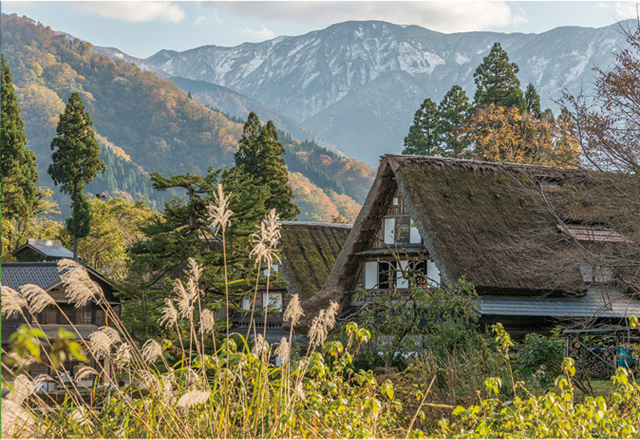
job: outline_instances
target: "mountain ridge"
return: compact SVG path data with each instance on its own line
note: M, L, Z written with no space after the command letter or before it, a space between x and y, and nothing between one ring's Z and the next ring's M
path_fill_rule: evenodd
M590 83L590 67L596 65L605 67L613 61L612 50L627 46L618 26L630 25L631 21L600 28L564 26L541 33L500 33L487 31L444 34L414 25L397 25L382 21L349 21L297 36L283 36L259 43L245 43L231 47L209 45L178 52L165 52L147 57L167 74L224 86L255 100L295 120L335 145L349 156L364 160L375 167L381 154L399 152L415 111L426 97L439 101L454 84L459 84L472 98L474 89L473 72L497 40L520 67L519 76L523 90L530 81L539 90L543 106L558 110L553 100L558 99L563 87L574 93L585 82Z

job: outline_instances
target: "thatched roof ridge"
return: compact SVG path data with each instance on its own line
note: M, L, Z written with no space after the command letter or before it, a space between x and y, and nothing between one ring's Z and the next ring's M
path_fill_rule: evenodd
M385 211L397 183L423 238L430 256L436 264L445 283L452 286L463 275L476 284L480 293L503 294L580 294L586 290L577 266L570 265L564 267L561 263L572 259L573 250L570 241L563 239L557 231L556 219L541 206L542 196L536 198L536 185L543 181L552 185L583 174L579 171L539 166L402 155L387 155L382 157L376 178L350 234L324 286L317 295L302 304L306 314L299 330L307 328L319 310L326 308L333 299L346 307L349 299L344 294L354 282L359 264L355 254L367 248ZM552 260L557 271L554 276L526 269L532 267L531 261ZM544 236L545 246L532 246L523 239L535 231L552 231L552 235Z
M312 297L319 291L327 279L329 273L351 230L352 225L331 223L313 222L281 221L281 227L283 258L281 272L284 277L289 283L289 292L293 294L298 293L302 301Z

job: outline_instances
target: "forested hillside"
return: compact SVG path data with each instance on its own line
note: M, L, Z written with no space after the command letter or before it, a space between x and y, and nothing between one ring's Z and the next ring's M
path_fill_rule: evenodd
M88 187L86 191L128 195L136 199L159 200L159 196L151 193L145 173L155 170L163 174L206 173L208 167L216 168L233 164L233 155L242 132L242 125L188 97L186 93L171 82L123 61L113 62L109 57L92 52L92 44L78 40L71 41L26 17L2 15L3 48L7 62L13 73L16 91L21 107L28 139L27 147L37 154L41 184L53 187L46 170L50 160L50 143L54 136L59 115L72 91L79 91L94 122L94 130L101 136L105 163L111 160L105 145L111 144L110 151L118 152L121 160L114 155L110 170ZM290 166L303 172L306 162L310 182L323 189L332 190L339 195L343 193L361 203L375 174L370 167L353 159L343 159L312 143L298 143L305 146L284 156ZM314 205L314 218L331 219L326 206ZM322 175L319 171L338 178L335 182ZM286 138L284 143L290 146L299 142ZM303 191L296 201L302 201Z

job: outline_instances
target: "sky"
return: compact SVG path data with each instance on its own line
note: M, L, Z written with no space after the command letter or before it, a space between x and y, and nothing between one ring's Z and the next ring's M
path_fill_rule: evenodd
M378 20L407 25L411 24L446 33L477 31L540 33L562 26L604 27L625 19L637 17L635 2L597 1L447 1L391 1L288 1L274 2L234 1L230 2L134 1L109 2L57 1L1 1L2 13L25 15L55 30L63 31L98 46L115 47L134 57L147 58L162 49L185 50L205 45L233 46L248 42L260 42L284 35L293 36L328 27L332 24L352 20Z

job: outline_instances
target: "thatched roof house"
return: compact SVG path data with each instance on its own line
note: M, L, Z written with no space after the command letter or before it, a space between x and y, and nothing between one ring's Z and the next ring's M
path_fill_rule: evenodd
M281 337L288 336L290 332L282 330L282 316L293 294L298 294L301 301L307 300L317 294L325 283L334 264L350 232L352 225L333 223L298 221L281 221L281 263L274 264L273 270L279 272L288 283L286 288L270 288L268 299L264 288L260 289L260 294L256 298L256 309L260 310L268 301L281 311L267 314L267 340L271 343L278 343ZM242 307L243 312L235 313L232 319L235 325L240 328L249 326L250 314L245 312L251 309L251 297L245 297ZM264 327L264 317L255 320L256 327Z
M291 294L299 293L301 301L306 300L318 293L326 281L333 266L352 228L352 224L345 224L299 221L281 221L281 226L282 244L281 244L283 256L281 272L283 276L289 283L288 290Z
M333 300L339 301L343 311L351 305L351 294L359 288L378 293L387 289L408 287L406 281L393 274L398 266L407 265L406 261L392 261L391 249L400 252L404 260L421 259L426 278L451 286L462 276L475 283L477 291L489 301L487 309L503 313L508 309L508 300L518 298L559 297L554 304L560 307L556 314L570 315L578 297L589 295L590 284L584 274L584 264L577 256L579 249L576 242L581 239L622 243L625 239L617 232L588 224L569 227L550 206L561 207L554 198L562 198L562 191L557 190L567 181L588 181L590 176L581 171L538 166L483 162L419 156L387 155L382 158L376 178L349 236L325 284L318 294L304 302L305 317L299 329L304 331L316 314ZM579 314L592 313L588 306L574 310Z

